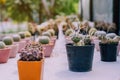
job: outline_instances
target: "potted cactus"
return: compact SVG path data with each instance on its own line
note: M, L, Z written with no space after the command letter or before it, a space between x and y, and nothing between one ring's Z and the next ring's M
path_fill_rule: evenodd
M50 38L46 36L41 36L38 41L41 45L42 43L42 47L46 50L44 50L44 56L46 57L50 57L54 46L53 44L50 44Z
M100 51L99 42L101 41L100 38L100 37L105 36L106 36L106 32L104 31L96 31L94 35L95 36L98 38L94 39L93 40L94 45L95 43L95 47L97 51Z
M100 48L101 60L102 61L109 62L113 62L117 60L117 51L118 41L115 39L111 39L105 36L104 35L101 39L101 42L99 44Z
M21 43L23 44L19 46L19 48L18 52L20 52L22 48L24 48L27 43L26 42L25 37L26 37L24 32L19 32L19 35L21 39L20 43Z
M42 50L40 45L38 44L34 44L30 43L26 45L24 49L23 48L20 54L20 58L17 62L18 67L19 79L20 80L43 80L43 75L42 77L43 72L43 68L44 60Z
M8 61L10 53L10 48L7 48L4 42L0 41L0 63L6 63Z
M88 36L82 37L76 34L71 38L73 42L74 43L66 44L67 55L68 59L69 68L71 71L80 72L85 72L93 70L92 69L93 54L94 52L94 46L91 42L90 36Z
M9 37L7 36L3 38L3 42L5 43L7 47L11 48L10 52L10 56L8 57L12 58L15 58L18 51L18 45L17 44L13 44L13 42L14 42L12 37Z
M29 31L25 31L25 36L26 38L25 39L26 43L30 42L31 38L31 33Z

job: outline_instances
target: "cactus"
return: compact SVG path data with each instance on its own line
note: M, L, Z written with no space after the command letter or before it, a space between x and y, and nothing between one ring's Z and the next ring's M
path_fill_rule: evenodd
M29 31L25 31L25 37L31 37L31 33Z
M112 39L117 35L114 33L109 33L105 36Z
M23 32L19 32L19 34L22 40L23 39L25 38L25 33Z
M46 36L50 38L51 36L50 32L44 32L43 31L42 36Z
M12 45L13 43L13 38L9 37L5 37L4 36L3 41L6 45Z
M54 29L49 29L48 31L51 35L52 36L56 35L55 34L55 33Z
M91 45L91 39L89 35L86 35L84 39L84 44L87 45Z
M66 30L65 34L66 36L70 36L73 32L73 30L71 29L67 29L69 30Z
M25 46L25 50L24 48L20 53L21 53L20 56L20 60L23 61L39 61L43 58L43 54L41 49L42 49L41 45L36 43L34 44L29 43Z
M89 35L93 36L97 30L98 29L92 28L89 30Z
M0 41L0 49L4 49L6 46L4 42Z
M39 39L39 43L42 44L48 44L50 40L49 37L45 36L41 36Z
M19 42L21 38L19 35L14 35L12 36L13 38L14 43L15 42Z
M106 36L106 32L104 31L96 31L95 34L95 36L99 37L102 36Z

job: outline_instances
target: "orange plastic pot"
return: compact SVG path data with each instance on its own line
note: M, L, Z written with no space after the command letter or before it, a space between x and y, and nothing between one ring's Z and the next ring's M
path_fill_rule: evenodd
M43 76L42 77L43 71L43 66L44 60L43 59L40 61L19 61L17 62L18 66L19 80L42 80Z

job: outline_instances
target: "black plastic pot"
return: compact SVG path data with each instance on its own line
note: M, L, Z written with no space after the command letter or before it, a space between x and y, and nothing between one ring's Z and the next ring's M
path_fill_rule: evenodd
M94 45L80 46L74 46L71 44L66 44L67 53L68 59L69 68L71 71L78 72L85 72L93 70L92 69L93 56L94 52Z
M117 47L118 43L107 44L99 43L100 49L101 61L109 62L113 62L117 60Z

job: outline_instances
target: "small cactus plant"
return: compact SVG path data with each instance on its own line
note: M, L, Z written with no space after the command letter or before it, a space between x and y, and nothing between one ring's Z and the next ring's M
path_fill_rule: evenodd
M25 31L25 37L31 37L31 33L29 31Z
M16 35L11 36L13 37L13 41L15 42L19 42L21 38L20 36L16 34Z
M104 31L96 31L95 34L95 36L99 37L102 36L106 36L106 32Z
M98 29L92 28L89 30L89 35L93 36L97 30Z
M4 49L6 46L4 42L0 41L0 49Z
M25 38L25 33L23 32L19 32L19 34L22 40L23 39Z
M73 31L72 29L67 29L69 30L66 30L65 34L66 36L70 36L71 33L72 35Z
M30 43L26 45L25 48L26 49L21 50L20 54L21 52L20 57L20 61L41 61L39 60L43 59L43 55L42 50L43 50L40 44L34 43L36 44L32 44Z
M13 43L13 38L9 37L5 37L4 36L3 41L6 45L12 45Z
M44 32L43 31L42 36L48 36L50 39L51 35L50 32Z
M51 36L54 36L55 34L55 33L54 29L49 29L48 32L50 32Z
M48 36L41 36L39 39L39 43L42 44L49 44L50 39L49 38Z
M84 44L87 45L91 45L91 39L89 35L86 35L84 39Z
M109 33L105 36L112 39L117 35L114 33Z

